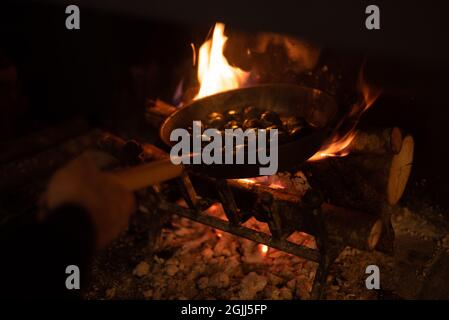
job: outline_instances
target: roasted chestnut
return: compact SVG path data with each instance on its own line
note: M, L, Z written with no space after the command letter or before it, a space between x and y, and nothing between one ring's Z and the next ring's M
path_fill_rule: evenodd
M271 125L265 128L268 132L273 129L277 129L279 133L280 129L279 131L279 126L274 124L275 125Z
M280 125L281 123L280 117L279 116L276 112L267 110L269 111L267 111L263 112L260 117L261 120L273 124Z
M243 109L243 116L245 119L258 118L260 117L261 111L261 110L253 106L248 106Z
M217 112L213 112L208 115L208 119L213 119L218 117L223 118L223 115L221 113Z
M310 134L313 130L304 118L299 116L295 116L281 117L277 112L269 110L263 110L251 105L242 109L236 108L230 108L225 113L213 112L209 114L205 122L207 128L215 128L221 131L223 139L225 139L225 129L236 129L241 128L244 130L251 129L255 129L256 135L253 137L257 139L258 133L258 129L265 129L269 138L269 132L274 129L278 129L278 141L280 144L299 139ZM193 128L189 127L188 130L191 132ZM248 143L245 139L245 145Z
M240 123L239 122L235 120L232 120L228 122L224 125L225 130L226 129L236 129L241 127Z
M240 120L241 116L241 113L236 109L230 109L226 112L226 116L227 120Z
M295 116L290 116L292 117L288 117L284 122L284 126L287 127L288 130L291 130L297 127L306 127L307 125L307 124L304 118L299 117Z
M212 128L221 129L223 126L225 122L224 116L221 114L216 112L212 112L208 117L208 119L206 123L208 128Z
M263 128L262 123L259 119L253 118L249 119L246 119L243 123L243 129L245 130L253 128Z

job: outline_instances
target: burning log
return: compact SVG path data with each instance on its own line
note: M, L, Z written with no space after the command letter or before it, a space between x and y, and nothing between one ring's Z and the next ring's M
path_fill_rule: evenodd
M326 203L322 203L322 197L316 195L320 194L307 184L304 189L304 193L291 189L282 189L285 185L273 184L274 180L262 185L260 180L250 179L219 180L192 172L188 177L185 173L183 179L190 178L186 181L177 180L181 186L180 194L185 198L188 208L165 200L156 196L151 206L165 213L176 214L207 225L266 245L319 263L313 286L312 292L315 297L319 297L324 282L330 265L346 245L363 250L373 250L379 245L385 224L381 214L372 214ZM287 239L296 231L302 231L315 237L317 249L313 249L301 244L295 244ZM251 216L262 222L267 222L270 234L245 227L241 225ZM213 215L209 210L217 200L221 201L227 221ZM146 158L155 158L152 152L161 153L157 148L142 148ZM372 187L366 182L366 188ZM195 203L191 200L200 200Z
M357 156L348 158L348 163L361 170L361 172L376 189L377 191L386 195L387 202L391 205L395 205L400 199L405 189L411 170L413 162L414 146L414 141L412 136L406 136L402 142L400 152L393 155L389 154L369 157Z
M330 158L315 162L310 162L304 166L304 170L308 173L309 180L316 184L319 189L322 190L326 197L331 203L374 213L380 213L385 202L391 205L395 205L401 197L405 189L410 173L413 160L414 139L410 136L406 136L402 141L399 153L395 154L391 153L375 155L371 154L363 155L359 154L346 156L341 158Z
M329 204L330 203L324 203L319 205L326 233L330 239L338 243L362 250L373 250L379 241L383 226L380 216ZM247 207L256 210L259 208L255 205L258 201L254 199L254 194L258 197L263 197L263 195L269 193L272 197L273 206L283 207L283 212L277 217L281 220L278 222L288 235L294 230L306 232L315 236L319 236L319 231L312 227L313 225L311 212L306 212L308 207L313 207L317 205L312 203L305 197L300 197L292 194L288 194L282 190L272 189L268 187L260 186L261 190L258 190L258 185L246 183L239 180L231 180L230 186L236 196L235 198L239 208ZM248 205L252 200L254 205ZM245 201L246 205L242 205Z
M345 161L348 157L343 158L329 158L320 161L307 163L301 168L306 175L308 180L312 187L323 192L324 200L338 206L341 206L363 211L373 214L379 214L382 201L382 194L379 194L371 184L361 175L359 170L347 165Z
M345 174L354 173L354 169L344 164L347 158L332 158L308 164L325 184L320 184L317 189L326 192L332 191L335 196L331 204L318 201L311 201L309 196L305 194L290 193L285 190L250 182L246 179L227 180L226 184L232 193L235 202L232 203L232 216L245 219L252 215L256 216L258 220L268 222L272 219L275 223L270 225L270 231L277 233L275 238L282 242L294 231L302 231L319 237L321 231L315 228L314 217L311 210L321 208L321 219L324 224L325 231L329 238L338 243L364 250L372 250L378 242L383 228L380 212L381 208L381 195L361 176L355 172L351 178L352 182L348 184ZM194 190L203 198L224 200L217 187L215 179L192 173L191 176ZM157 154L164 152L156 147L146 148L143 144L143 152L147 158L156 158L153 151ZM115 152L119 152L119 145L125 145L123 143L109 144L115 147ZM346 195L352 195L357 194L359 199L354 199ZM354 191L348 191L347 185L354 187ZM109 141L118 141L108 137ZM235 208L240 208L238 215ZM238 221L233 221L235 227ZM371 210L363 210L367 207ZM328 188L333 185L333 189ZM361 191L356 191L359 187Z
M358 130L354 139L351 143L349 150L351 154L374 154L378 155L385 154L396 154L401 151L403 138L401 130L395 126L391 128L378 128L363 130Z

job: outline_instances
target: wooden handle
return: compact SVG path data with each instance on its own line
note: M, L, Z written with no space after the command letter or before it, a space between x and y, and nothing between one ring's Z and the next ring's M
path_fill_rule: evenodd
M171 162L170 158L166 159L140 165L126 169L114 173L117 178L122 185L129 190L134 191L178 177L184 172L184 165L176 165Z

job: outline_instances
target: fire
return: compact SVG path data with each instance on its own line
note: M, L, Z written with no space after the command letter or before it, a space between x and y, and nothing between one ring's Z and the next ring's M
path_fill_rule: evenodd
M223 54L224 46L228 38L224 34L225 25L221 23L216 23L213 33L212 38L208 40L200 47L198 59L198 79L200 83L200 90L194 99L198 99L207 96L224 91L239 88L245 84L249 76L249 72L245 72L239 68L230 66Z
M246 72L237 67L232 67L228 62L223 53L224 47L228 38L224 34L225 25L222 23L216 23L213 32L212 37L203 43L199 50L198 57L194 55L194 61L198 58L198 74L197 74L200 85L199 91L194 100L202 98L217 93L242 87L248 82L250 76L250 72ZM363 98L362 102L353 105L351 109L337 127L333 135L316 154L311 157L308 161L315 161L330 157L342 157L350 154L350 146L356 135L355 129L358 123L360 117L374 102L380 94L380 90L366 84L363 78L363 66L360 72L359 82L360 90ZM273 187L282 189L284 187L275 185ZM246 179L250 184L252 179Z
M269 247L268 249L268 246L262 244L260 245L259 246L260 250L263 255L266 255L268 251Z
M250 184L255 184L256 182L257 181L253 178L241 178L243 179L238 179L239 181L244 182Z
M261 184L273 189L285 189L285 185L284 185L279 181L274 182L269 179L273 176L262 176L253 178L248 178L236 179L239 181L243 183L252 184Z
M356 135L354 130L341 137L335 135L331 138L330 142L325 145L321 150L311 157L308 161L316 161L324 159L328 157L343 157L349 154L349 147Z
M324 144L322 148L307 161L316 161L324 159L328 157L342 157L348 155L350 152L350 146L356 135L356 127L363 113L371 107L381 93L380 89L366 83L363 77L364 67L361 68L359 78L359 90L361 93L363 98L362 102L353 105L351 109L337 127L333 135L328 142Z

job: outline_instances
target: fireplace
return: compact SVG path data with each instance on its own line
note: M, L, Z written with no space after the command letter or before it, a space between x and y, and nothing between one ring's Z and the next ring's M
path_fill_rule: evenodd
M449 294L439 283L448 277L446 268L448 215L447 210L444 134L444 99L436 91L444 85L434 79L448 69L433 64L415 52L422 63L414 65L398 46L390 56L365 44L330 41L319 32L302 34L284 27L249 25L229 18L224 22L170 20L136 17L88 6L85 10L87 33L71 34L59 45L53 42L55 36L66 37L64 29L43 37L41 31L50 30L60 21L51 20L37 28L14 29L0 46L0 66L1 96L5 106L0 159L2 221L35 214L39 209L39 198L54 170L86 151L93 154L103 169L117 174L135 192L137 207L127 232L97 256L90 271L92 280L82 297L93 299L358 299L447 298ZM296 144L292 150L282 147L302 139L297 137L279 144L281 169L275 175L261 176L236 169L232 176L220 175L221 166L197 171L193 165L175 169L170 166L153 167L170 159L170 144L164 138L164 129L176 116L187 122L182 110L195 107L197 117L202 106L227 128L249 122L260 124L260 120L242 116L246 107L253 106L252 95L284 104L292 103L288 110L301 110L295 121L304 121L324 131L313 147ZM287 124L294 115L256 105L264 113L279 118L264 125L263 129L273 126L290 137L305 128ZM373 290L366 288L369 266L381 268L381 286ZM61 7L35 4L33 10L51 18ZM54 58L67 50L71 51L66 59ZM218 109L221 101L233 101L223 109ZM304 151L311 152L303 159L295 158ZM24 44L19 41L25 36L31 39Z

